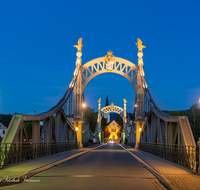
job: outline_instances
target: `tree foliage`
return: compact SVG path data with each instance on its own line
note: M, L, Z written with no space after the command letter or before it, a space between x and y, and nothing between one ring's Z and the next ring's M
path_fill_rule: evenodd
M122 127L123 125L123 119L119 114L118 117L116 119L117 124Z
M169 113L168 114L172 116L188 116L188 117L190 124L195 140L195 141L199 141L198 140L200 136L200 109L197 103L195 104L193 104L189 110L183 111L173 111Z
M95 113L94 109L89 108L91 107L86 107L85 110L85 116L84 117L86 118L86 122L88 123L90 128L92 132L94 132L96 128L97 122L98 113Z
M172 111L168 113L169 115L174 116L188 116L188 111L184 111L180 110L181 111Z
M192 130L194 137L196 141L199 139L200 135L200 108L199 108L197 103L195 104L193 104L190 109L188 115L188 116Z
M29 137L29 140L32 136L32 122L25 122L25 127Z
M0 119L2 120L9 121L10 123L11 120L13 115L9 114L0 114Z

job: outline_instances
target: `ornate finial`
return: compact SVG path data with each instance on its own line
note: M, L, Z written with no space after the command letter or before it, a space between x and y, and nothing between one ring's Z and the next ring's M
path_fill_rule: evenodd
M115 62L114 59L115 61L113 54L113 52L109 50L107 53L106 57L105 55L105 60L106 70L108 71L112 71L113 70L113 66Z
M76 47L78 51L81 51L83 46L82 42L82 38L81 37L78 41L78 45L74 45L74 47Z
M146 46L142 45L142 43L141 39L137 38L137 43L136 44L139 52L140 50L142 53L143 48L146 48Z
M99 102L100 105L101 102L101 98L96 102Z
M112 57L113 52L109 50L107 53L108 58L109 57Z
M114 105L112 101L111 106L113 106Z
M125 105L127 101L126 100L126 99L123 99L124 103Z

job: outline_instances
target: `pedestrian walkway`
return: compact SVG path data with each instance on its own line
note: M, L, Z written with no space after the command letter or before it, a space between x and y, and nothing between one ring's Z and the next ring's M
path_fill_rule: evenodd
M129 146L122 146L137 156L149 165L158 172L159 172L163 179L175 190L200 190L200 176L194 172L184 167L164 159L158 157L140 150L136 150Z
M86 148L73 150L60 153L53 155L40 158L19 163L15 165L12 165L3 169L0 169L0 186L5 185L1 182L3 181L4 182L6 178L12 179L14 178L24 178L24 176L30 177L37 173L45 170L55 165L59 164L72 158L83 154L99 146L100 145L96 145ZM24 179L20 180L22 181Z

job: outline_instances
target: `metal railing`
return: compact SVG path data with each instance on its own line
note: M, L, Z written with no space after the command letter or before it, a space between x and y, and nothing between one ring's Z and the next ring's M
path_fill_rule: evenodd
M29 143L25 142L23 143L1 143L0 146L0 166L1 168L6 166L25 161L38 158L47 156L62 152L68 151L74 149L78 149L80 143L76 142L62 142L42 143Z
M129 140L127 144L132 147L135 148L135 142L129 142Z
M83 148L85 148L90 147L96 145L101 143L99 142L98 140L95 144L87 141L86 142L82 142Z
M165 144L151 143L139 143L139 149L165 159L183 166L188 168L196 172L197 172L198 168L199 160L198 155L198 150L199 150L198 146L185 146L172 144L172 145Z

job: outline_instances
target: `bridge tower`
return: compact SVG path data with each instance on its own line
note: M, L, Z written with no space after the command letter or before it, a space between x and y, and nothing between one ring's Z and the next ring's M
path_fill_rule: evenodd
M82 39L81 37L78 41L78 45L74 45L77 49L78 50L76 54L77 57L76 62L76 66L77 70L75 70L74 75L77 75L77 79L74 88L74 108L73 106L74 112L74 121L73 119L74 125L75 130L76 128L77 134L77 140L79 143L80 148L83 148L82 141L82 130L83 120L82 115L83 117L82 111L83 113L82 102L82 97L83 93L82 84L82 74L80 70L80 68L82 65L82 58L81 60L82 52L83 43L82 45Z
M137 149L138 148L138 144L140 141L140 128L142 128L145 122L144 113L144 100L143 79L144 75L143 64L143 48L146 48L146 46L142 45L142 41L138 38L136 43L138 50L138 66L139 70L137 74L137 83L136 96L137 108L135 121L136 127L136 144L135 148Z

